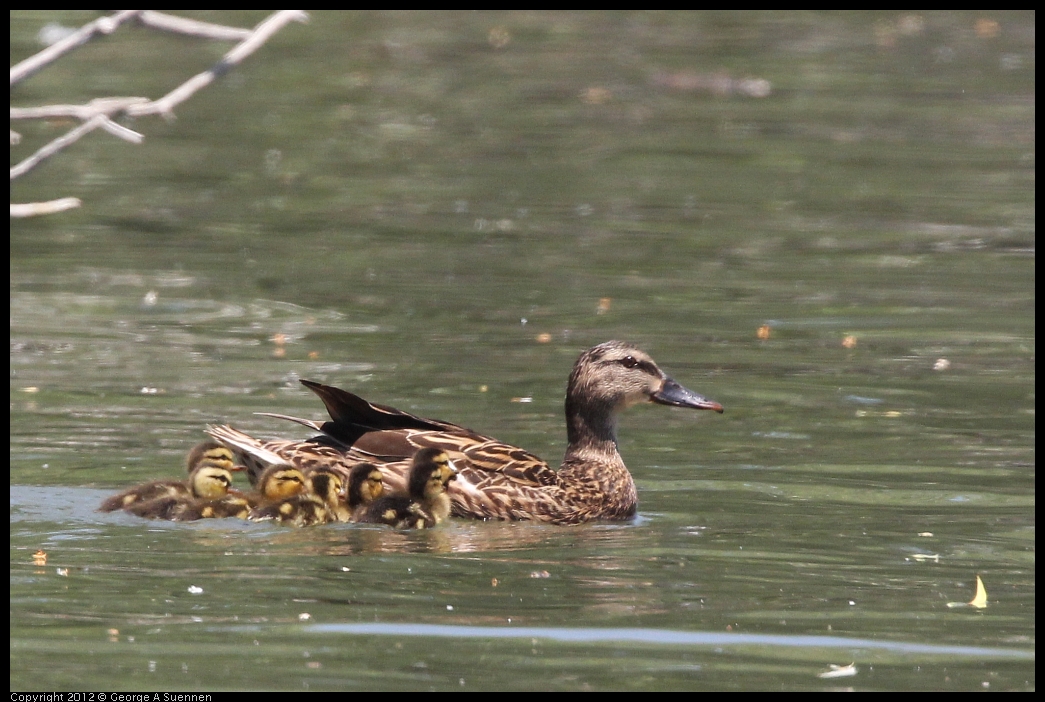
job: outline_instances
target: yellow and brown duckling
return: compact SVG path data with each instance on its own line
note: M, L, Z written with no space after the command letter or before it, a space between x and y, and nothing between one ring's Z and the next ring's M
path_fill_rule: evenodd
M374 501L358 521L388 524L400 529L407 528L432 528L450 516L451 503L446 486L458 476L446 452L436 448L426 448L418 451L412 460L408 483L409 497L399 496L387 496Z
M323 423L276 414L269 415L301 424L323 435L305 441L260 440L227 426L210 428L210 435L243 455L266 461L283 460L300 467L328 465L346 473L355 464L369 460L379 464L388 490L404 491L410 469L410 458L419 448L434 447L447 451L459 471L458 478L448 487L454 515L481 519L532 520L569 524L599 519L630 519L637 511L637 493L634 481L619 453L616 437L617 415L632 405L649 403L701 410L723 411L722 405L692 392L664 373L650 356L632 344L610 340L581 352L569 377L566 394L567 449L558 471L534 454L449 422L422 417L369 401L342 389L310 381L300 381L323 400L331 420Z
M225 496L231 483L231 472L237 469L231 451L223 445L213 442L204 442L193 448L188 455L187 462L189 477L187 481L154 481L133 487L106 499L100 507L98 511L109 512L121 509L129 509L134 505L162 498L181 498L189 500L197 498L216 499Z
M230 495L229 491L232 481L232 474L228 469L214 466L204 462L190 474L189 482L191 489L188 494L182 493L171 494L144 501L135 501L124 507L125 511L144 518L184 521L217 516L217 505L227 500L230 505L237 501L241 503L241 512L245 502L243 496L236 493ZM206 510L204 505L212 505ZM234 516L224 514L220 516Z
M270 501L252 509L248 517L253 521L275 520L281 523L299 527L338 521L349 521L350 514L342 499L344 484L339 472L325 468L318 468L305 476L305 490L293 496L277 501Z
M256 491L247 495L252 507L261 507L270 503L279 502L292 498L306 491L306 478L301 471L287 463L279 463L266 467L257 479Z
M372 463L367 462L356 465L352 468L349 474L347 503L351 514L351 521L356 522L361 521L372 503L383 496L384 491L383 478L380 469Z

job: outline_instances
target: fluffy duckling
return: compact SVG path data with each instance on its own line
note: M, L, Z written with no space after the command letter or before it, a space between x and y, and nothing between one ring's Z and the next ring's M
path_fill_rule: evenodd
M281 501L269 502L253 509L247 517L254 521L274 520L282 523L300 527L336 521L348 521L350 515L341 498L344 491L344 485L341 475L335 471L327 468L318 468L307 475L305 491Z
M256 492L247 496L252 508L262 507L270 503L279 502L295 497L306 490L306 478L301 471L289 464L281 463L268 466L257 479Z
M109 512L119 509L128 509L133 505L162 498L198 498L215 499L225 496L231 483L231 471L236 470L233 455L229 449L215 442L204 442L193 448L187 457L187 466L190 475L188 481L154 481L136 486L106 499L100 507L98 511ZM193 477L203 467L213 469L217 472L209 472L204 476ZM221 480L222 471L229 477L227 483Z
M382 473L377 466L371 463L362 463L353 467L349 474L347 503L351 514L350 521L357 522L362 520L371 504L382 496L384 489Z
M446 452L437 448L425 448L418 451L413 458L408 481L409 497L397 496L382 497L373 502L359 521L363 522L388 524L398 528L431 528L447 518L450 514L451 504L447 489L448 483L458 477Z
M230 498L242 500L242 496L229 495L229 488L232 482L231 472L227 469L210 465L206 461L193 471L189 478L190 490L188 494L181 493L169 494L152 499L133 501L122 508L131 513L146 518L182 521L216 515L197 510L197 506L209 503L219 503ZM188 516L196 512L200 516Z

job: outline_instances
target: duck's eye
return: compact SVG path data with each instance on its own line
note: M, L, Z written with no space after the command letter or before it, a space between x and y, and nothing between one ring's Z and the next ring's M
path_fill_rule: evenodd
M637 361L633 356L627 356L621 359L620 359L619 363L625 367L630 369L634 368L639 365L639 361Z

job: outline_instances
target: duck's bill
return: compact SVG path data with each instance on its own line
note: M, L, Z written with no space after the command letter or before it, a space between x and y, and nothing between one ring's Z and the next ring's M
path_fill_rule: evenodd
M711 410L721 413L725 410L719 403L708 399L682 386L670 377L666 377L661 389L651 395L651 400L657 403L672 406Z

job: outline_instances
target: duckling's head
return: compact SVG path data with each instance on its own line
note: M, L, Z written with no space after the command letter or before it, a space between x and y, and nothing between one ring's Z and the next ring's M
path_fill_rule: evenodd
M232 476L228 469L204 464L197 467L190 476L190 483L192 492L195 497L205 499L218 499L226 496L232 481Z
M305 477L299 470L288 464L275 464L268 467L258 478L258 491L268 500L283 500L301 493L305 488Z
M344 491L344 485L341 475L335 471L328 468L320 467L309 473L306 485L308 492L317 497L329 505L335 505L339 502Z
M370 503L382 496L384 489L381 471L374 465L370 463L362 463L353 467L349 475L348 494L348 506L353 507Z
M429 499L446 492L447 484L457 478L457 473L445 451L437 448L425 448L418 451L413 458L408 487L410 496L415 499Z
M580 413L599 413L611 418L615 412L637 403L648 402L698 409L708 409L723 412L722 406L685 388L664 373L648 354L630 344L619 341L608 341L593 347L582 353L575 364L568 383L566 403L568 417Z
M242 470L242 467L236 466L233 453L226 447L213 441L209 441L198 444L190 451L187 457L187 468L190 473L199 465L206 464L230 471Z

